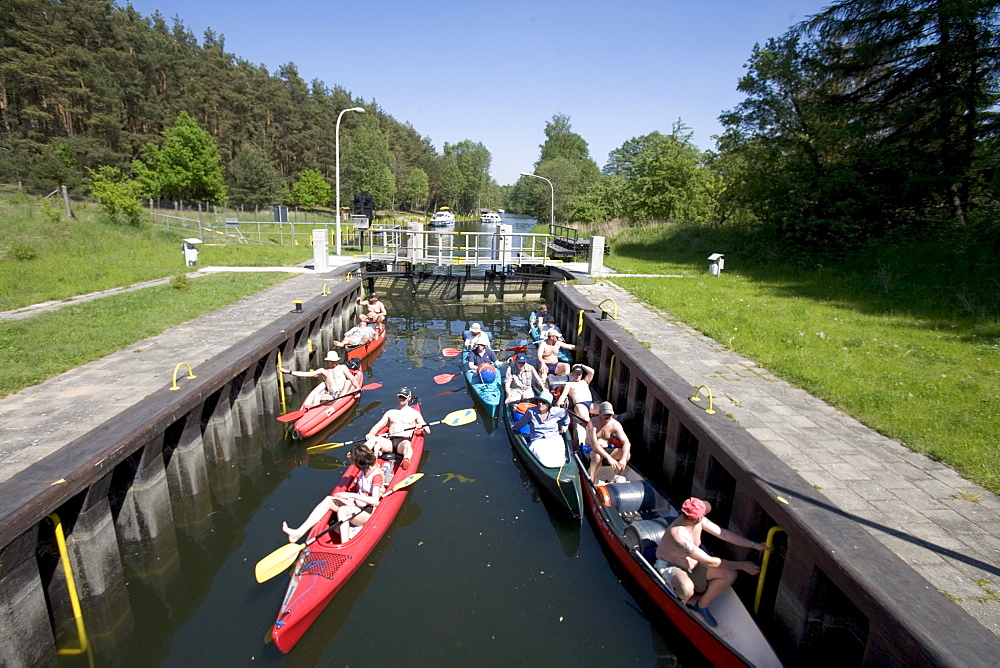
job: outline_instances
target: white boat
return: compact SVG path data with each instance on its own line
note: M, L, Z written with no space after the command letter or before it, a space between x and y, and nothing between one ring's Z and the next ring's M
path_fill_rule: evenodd
M498 213L490 211L482 214L480 220L482 224L497 224L502 222L502 218Z
M505 213L505 210L501 209L499 209L498 208L497 213L501 215Z
M453 224L456 222L455 215L450 211L449 207L445 207L443 206L434 214L430 221L430 226L445 226Z

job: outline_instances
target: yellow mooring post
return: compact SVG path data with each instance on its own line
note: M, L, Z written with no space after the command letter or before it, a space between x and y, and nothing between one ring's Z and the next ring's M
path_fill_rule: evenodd
M70 561L63 528L59 516L54 513L47 516L54 523L54 531L61 562L67 584L68 591L79 640L79 647L60 649L56 652L60 655L79 655L87 652L88 644L78 593Z
M708 408L705 412L709 414L714 414L715 412L713 408L713 396L710 390L707 385L701 385L696 391L695 395L690 398L690 400L696 402L700 402L700 393L703 388L706 392L707 396L709 400L709 404Z
M169 389L172 390L178 390L180 389L177 383L177 373L181 366L186 366L188 370L187 378L192 379L196 378L190 365L186 362L182 361L176 365L173 372L172 385Z
M282 356L279 349L277 352L277 366L278 370L277 372L279 383L279 391L281 399L282 414L288 413L287 412L285 390L283 375L281 372L282 364Z
M771 550L765 550L763 556L761 568L758 579L758 583L754 605L754 613L757 614L762 594L765 575L767 570L771 554ZM776 533L783 532L782 528L776 526L771 528L768 532L766 540L766 547L773 548L773 540Z

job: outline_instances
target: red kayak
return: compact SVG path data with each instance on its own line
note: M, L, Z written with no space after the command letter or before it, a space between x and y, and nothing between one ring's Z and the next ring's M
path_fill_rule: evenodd
M376 337L371 341L365 344L359 346L346 348L346 358L349 359L355 358L361 360L366 358L380 346L385 342L386 336L386 330L384 324L376 331Z
M356 392L329 402L325 402L318 405L307 408L303 405L302 410L307 411L294 422L292 436L297 439L305 439L321 431L331 424L354 407L360 399L361 393ZM311 391L304 404L309 403L314 395L325 391L325 385L321 383ZM359 384L364 380L362 371L358 370L350 372Z
M381 499L369 520L344 544L337 530L323 534L330 526L330 520L336 518L330 512L311 529L308 540L319 537L302 551L293 568L291 580L272 631L272 636L276 646L283 653L289 652L349 579L365 562L367 557L387 531L407 498L410 489L403 488ZM384 455L390 459L378 461L386 475L386 489L418 471L424 444L424 435L418 431L412 439L412 463L408 470L399 470L401 457L395 453ZM346 491L360 471L352 463L331 493Z

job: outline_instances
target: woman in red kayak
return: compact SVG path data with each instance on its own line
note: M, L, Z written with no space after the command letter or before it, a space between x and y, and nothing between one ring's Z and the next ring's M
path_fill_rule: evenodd
M364 443L353 446L349 456L351 460L360 471L347 491L339 492L327 497L316 506L302 525L292 530L284 521L281 528L289 537L289 542L296 542L304 535L331 510L335 510L342 542L346 542L351 536L347 533L348 525L361 526L366 523L384 491L385 484L382 469L377 465L376 456Z

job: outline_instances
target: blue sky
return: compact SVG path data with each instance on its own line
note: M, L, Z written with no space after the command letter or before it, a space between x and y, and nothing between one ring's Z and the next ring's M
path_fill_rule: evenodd
M295 62L304 81L320 78L331 88L338 84L367 102L375 101L388 113L429 138L439 153L444 144L470 140L483 143L493 156L491 174L499 184L514 183L520 171L531 171L544 141L544 126L556 113L569 115L573 130L588 142L593 159L603 168L609 152L630 139L656 130L667 133L679 118L693 130L695 143L703 150L715 147L711 137L721 131L717 116L743 99L735 88L754 45L783 33L791 26L831 4L831 0L560 0L528 2L355 0L132 0L133 7L147 17L157 8L169 20L177 14L200 40L207 26L224 35L227 51L255 64L263 64L273 73L282 63Z

